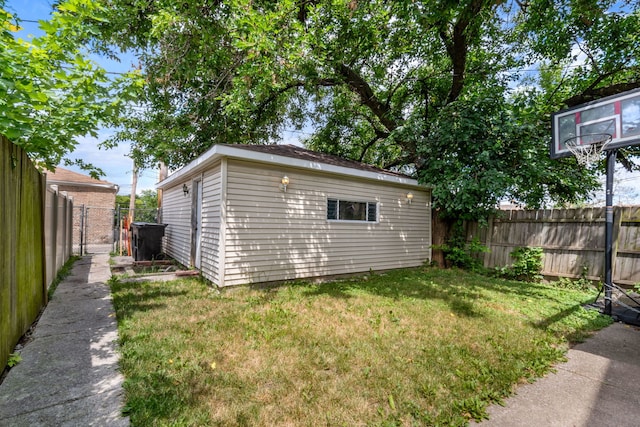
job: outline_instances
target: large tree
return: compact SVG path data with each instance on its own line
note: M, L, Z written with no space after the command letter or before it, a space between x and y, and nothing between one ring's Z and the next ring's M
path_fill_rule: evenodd
M102 14L104 10L91 0L66 0L58 2L49 21L40 21L41 36L22 38L16 35L20 29L20 18L9 13L5 8L5 0L0 0L0 116L0 132L27 151L31 157L50 169L54 168L64 156L72 152L77 143L77 138L86 135L95 135L101 124L118 115L131 85L136 79L136 75L124 76L116 82L109 79L105 70L89 58L95 46L84 44L97 33L96 25L104 19Z
M265 143L275 140L285 129L313 129L305 144L309 147L381 166L398 168L434 186L434 204L450 218L480 218L492 211L499 200L508 197L534 207L549 199L564 202L575 201L598 185L592 169L578 168L572 159L551 161L548 156L549 112L601 96L639 86L637 59L640 47L637 3L587 0L575 1L384 1L257 0L251 1L190 0L178 3L166 0L145 1L103 0L111 15L101 34L108 40L139 50L147 78L139 107L124 119L118 140L133 140L138 163L163 161L174 167L186 163L214 143Z

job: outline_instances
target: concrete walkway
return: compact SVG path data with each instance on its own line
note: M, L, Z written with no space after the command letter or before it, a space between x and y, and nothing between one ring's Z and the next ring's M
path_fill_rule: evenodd
M496 405L489 408L489 420L480 423L480 427L517 427L526 426L549 427L576 427L599 426L633 427L640 426L640 329L620 323L616 323L596 333L593 337L569 350L567 362L556 366L556 373L550 374L534 383L518 387L515 395L505 401L505 406Z
M129 426L129 419L121 415L123 402L122 377L118 371L117 326L109 289L106 283L110 276L107 253L85 257L75 263L71 274L60 284L37 324L32 338L21 351L22 361L11 370L0 387L0 426Z

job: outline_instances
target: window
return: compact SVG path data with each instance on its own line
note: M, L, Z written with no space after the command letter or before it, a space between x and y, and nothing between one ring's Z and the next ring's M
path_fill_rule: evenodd
M327 199L327 220L352 221L360 221L377 222L377 202L358 202L333 199Z

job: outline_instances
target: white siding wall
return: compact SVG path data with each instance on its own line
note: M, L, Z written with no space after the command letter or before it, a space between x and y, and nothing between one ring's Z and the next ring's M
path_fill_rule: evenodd
M221 168L220 163L218 163L203 174L203 184L202 229L201 271L204 277L216 284L220 284L219 252L221 215Z
M225 286L256 282L279 281L292 279L416 266L431 258L430 193L418 189L351 178L228 159L226 210ZM327 198L357 201L378 201L379 223L331 222L326 219ZM286 174L291 179L286 194L279 189L280 178ZM407 204L406 195L410 190L415 196L411 205Z
M190 261L191 235L191 194L185 196L183 192L182 187L185 181L163 191L162 212L162 222L169 225L165 228L164 247L164 252L185 266L189 266ZM188 184L190 188L190 180Z

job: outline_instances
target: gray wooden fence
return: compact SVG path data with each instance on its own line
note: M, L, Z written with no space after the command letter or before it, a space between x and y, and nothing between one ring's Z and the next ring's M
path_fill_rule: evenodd
M46 192L45 223L45 246L46 268L46 283L48 288L55 278L57 273L70 257L72 252L73 206L73 200L64 192L59 192L55 185L47 188Z
M488 226L482 227L475 223L467 224L466 228L468 241L476 237L491 250L482 256L485 267L489 268L506 266L512 264L511 252L518 247L541 247L544 252L544 260L543 275L550 277L588 278L602 281L604 277L605 208L582 208L578 209L544 210L519 210L501 211L499 215L489 219ZM640 282L640 207L616 207L614 211L613 256L613 282L622 285L632 285Z

